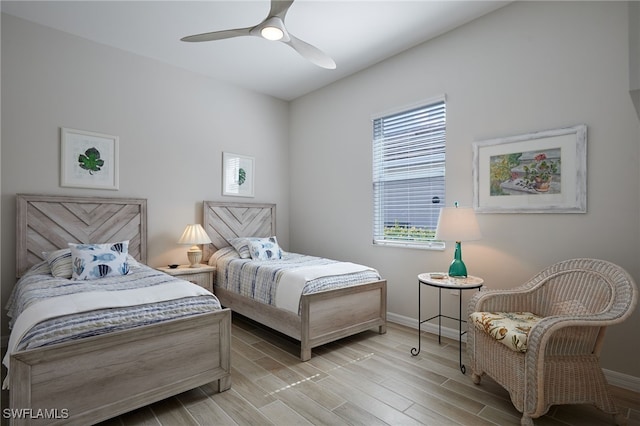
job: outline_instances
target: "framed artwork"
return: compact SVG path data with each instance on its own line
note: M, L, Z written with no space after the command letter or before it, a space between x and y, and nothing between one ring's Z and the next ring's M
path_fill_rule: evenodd
M64 187L70 187L115 190L119 189L118 165L119 137L104 134L67 128L61 128L61 178L60 185Z
M474 208L477 212L494 213L585 213L587 208L586 192L587 166L587 126L582 124L573 127L550 130L496 139L473 142L473 153Z
M223 152L223 195L245 197L254 197L254 158L241 155Z

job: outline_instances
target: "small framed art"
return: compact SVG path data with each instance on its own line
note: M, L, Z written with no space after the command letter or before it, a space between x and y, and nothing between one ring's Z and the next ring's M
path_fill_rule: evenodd
M118 165L119 137L81 130L66 128L61 128L61 178L60 185L66 187L119 190Z
M255 161L253 157L246 156L225 152L223 152L223 195L245 197L254 197L254 165Z
M583 124L576 126L483 141L473 143L474 208L479 212L496 213L585 213L587 204L587 157L587 126Z

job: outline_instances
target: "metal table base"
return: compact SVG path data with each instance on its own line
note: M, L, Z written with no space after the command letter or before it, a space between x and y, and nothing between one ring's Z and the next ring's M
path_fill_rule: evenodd
M480 290L483 284L483 280L476 277L468 277L471 282L467 284L453 285L448 281L431 279L427 279L428 274L420 274L418 277L418 347L411 348L411 355L416 356L421 352L421 325L426 322L438 319L438 343L441 344L441 338L442 318L458 321L459 325L459 364L461 372L464 374L466 373L466 368L462 361L462 337L467 331L462 331L462 324L467 322L462 317L462 290L472 289L476 289ZM426 319L422 320L421 309L421 291L422 285L426 285L438 288L438 314ZM456 318L442 314L442 299L441 294L443 289L459 290L459 316Z

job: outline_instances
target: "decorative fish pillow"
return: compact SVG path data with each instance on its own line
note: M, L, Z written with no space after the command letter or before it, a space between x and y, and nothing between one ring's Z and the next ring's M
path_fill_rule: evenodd
M245 259L263 260L278 259L282 259L282 251L279 246L275 235L267 238L251 237L244 237L232 239L228 241L236 250L239 254L240 258ZM267 249L269 252L267 255Z
M77 244L69 243L69 247L71 251L72 263L72 279L77 280L90 280L117 275L125 275L129 273L129 266L127 257L129 240L115 243L95 244Z
M66 248L49 252L42 252L42 255L46 260L51 273L54 277L70 279L72 277L73 267L72 257L70 248ZM131 254L127 254L127 262L130 269L138 267L139 263Z
M255 239L250 241L249 246L250 255L253 260L268 260L281 259L283 255L280 246L278 245L276 237L272 236L273 237L267 238Z

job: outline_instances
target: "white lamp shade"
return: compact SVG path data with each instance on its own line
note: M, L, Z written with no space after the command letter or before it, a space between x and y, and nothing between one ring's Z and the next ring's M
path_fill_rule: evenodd
M447 241L466 241L477 240L481 238L481 232L473 208L467 207L443 207L440 212L438 224L435 237L436 240Z
M201 244L208 244L212 242L200 224L189 224L185 229L182 235L178 241L178 244L194 245Z

